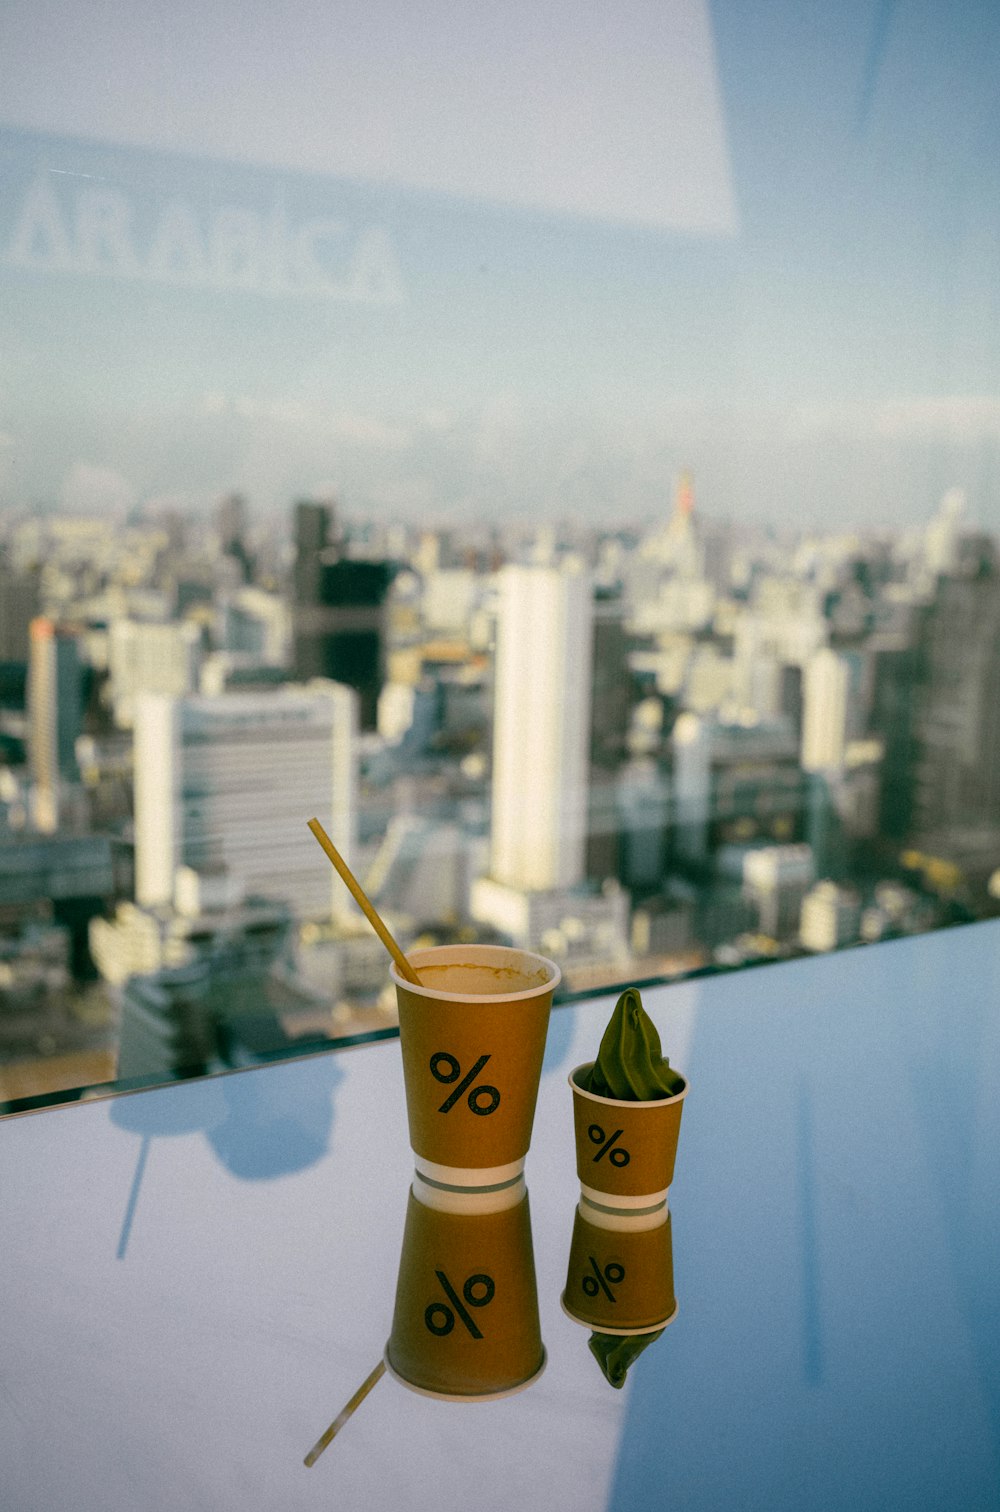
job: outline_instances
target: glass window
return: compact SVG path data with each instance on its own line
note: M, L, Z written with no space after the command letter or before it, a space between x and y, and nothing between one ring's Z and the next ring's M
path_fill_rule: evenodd
M135 4L126 17L51 0L9 0L0 19L0 1103L190 1074L394 1029L386 954L305 826L318 816L403 946L480 938L526 944L558 960L569 995L873 942L995 914L1000 894L999 142L993 67L1000 17L983 5L802 7L507 0L495 6L288 3L264 15L236 5Z

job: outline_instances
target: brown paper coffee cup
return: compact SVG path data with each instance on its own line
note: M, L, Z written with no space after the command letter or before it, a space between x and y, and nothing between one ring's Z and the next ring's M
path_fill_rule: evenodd
M563 1310L575 1321L600 1332L627 1335L656 1331L670 1323L678 1310L674 1290L671 1220L665 1206L662 1215L653 1226L644 1226L649 1220L621 1215L594 1223L577 1208L570 1250L566 1286L562 1298Z
M668 1098L639 1102L608 1098L583 1090L576 1078L590 1071L593 1063L584 1063L568 1076L573 1095L574 1123L578 1175L585 1194L594 1200L625 1208L640 1208L662 1199L672 1182L683 1106L689 1087L685 1079L683 1090Z
M455 1400L495 1398L528 1387L544 1369L546 1355L541 1340L527 1192L512 1206L490 1213L465 1213L439 1210L423 1204L410 1191L392 1326L385 1354L388 1370L403 1384L420 1393Z
M409 960L421 977L421 986L405 982L392 967L399 1011L401 1045L411 1146L422 1174L450 1185L481 1186L517 1179L529 1146L553 992L560 979L559 967L545 958L522 950L495 946L457 945L410 952Z

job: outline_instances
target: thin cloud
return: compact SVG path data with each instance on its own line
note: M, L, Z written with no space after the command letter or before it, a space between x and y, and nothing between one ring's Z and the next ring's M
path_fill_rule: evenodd
M840 438L918 441L978 441L1000 439L1000 395L932 395L899 397L868 404L860 401L828 404L809 404L795 407L789 417L791 431L805 436L830 435Z

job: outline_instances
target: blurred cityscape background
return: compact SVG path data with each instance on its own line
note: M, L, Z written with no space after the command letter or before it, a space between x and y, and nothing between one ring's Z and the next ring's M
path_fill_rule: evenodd
M231 6L179 20L171 40L148 4L121 27L70 25L57 0L14 2L0 26L0 1103L220 1070L394 1027L385 953L305 827L319 816L403 945L483 939L529 946L559 961L568 994L872 943L1000 913L1000 131L991 63L1000 17L964 3L944 12L856 0L828 19L779 0L751 15L733 3L624 4L610 31L604 11L507 0L502 29L433 4L418 22L388 2L344 6L325 32L297 0L271 37ZM113 56L124 84L98 88L100 56Z
M557 959L572 992L870 942L1000 912L1000 562L992 537L966 527L961 492L951 490L923 531L777 538L701 518L694 479L681 475L659 521L643 527L425 528L354 520L333 500L296 501L283 528L252 527L240 495L224 497L210 520L17 515L5 521L0 589L0 975L3 1084L9 1099L74 1085L232 1066L395 1022L384 951L305 827L318 813L404 945L484 939L531 946Z

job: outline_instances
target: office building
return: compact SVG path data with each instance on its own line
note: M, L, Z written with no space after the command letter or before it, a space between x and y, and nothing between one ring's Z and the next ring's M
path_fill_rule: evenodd
M236 571L241 581L246 582L250 580L253 564L246 540L247 524L246 500L240 493L233 493L222 498L217 506L216 519L221 554L235 564Z
M128 881L125 851L104 834L34 834L21 831L11 836L0 835L0 914L8 927L20 928L32 920L45 915L67 931L70 944L70 968L75 981L86 981L94 975L88 941L88 928L92 919L106 910L125 889Z
M619 773L625 758L630 706L630 682L627 658L628 644L623 618L623 603L620 593L598 588L594 594L591 686L590 691L588 809L585 867L587 876L598 881L622 875L623 855Z
M230 693L174 699L160 695L142 695L137 702L135 732L136 897L141 905L167 904L173 898L176 868L184 865L200 870L224 867L241 881L247 893L284 901L299 919L349 913L347 892L307 829L307 819L317 816L348 859L354 850L356 814L356 695L344 686L318 680L304 687L282 687L263 693Z
M872 734L882 745L881 779L879 787L877 830L884 839L895 842L903 841L910 830L912 810L912 777L914 742L914 721L918 698L919 646L903 636L875 635L869 643L872 668L872 695L870 725Z
M962 558L953 574L939 578L936 595L926 613L920 643L921 676L913 722L913 807L910 832L917 838L939 837L947 841L948 832L1000 823L1000 569L995 548L989 538L969 537L962 542Z
M322 561L324 553L335 547L336 530L333 504L317 501L302 500L294 506L293 531L295 553L293 569L293 599L296 605L318 604Z
M841 653L825 648L816 652L806 663L803 680L802 767L807 772L829 771L843 767L848 743L860 733L864 720L863 662L858 655Z
M819 952L836 949L857 942L860 936L861 906L858 896L852 889L840 886L828 879L816 884L806 895L802 903L799 934L802 945L810 951Z
M625 887L634 893L646 894L659 887L667 866L671 791L668 777L661 764L650 756L633 758L619 769L616 781L617 802L620 830L620 877Z
M750 850L745 856L742 870L744 895L757 911L757 927L764 935L780 940L793 932L799 921L802 902L815 880L815 864L812 848L806 844L766 846Z
M58 829L60 809L69 789L78 783L79 773L75 753L75 742L81 731L84 701L83 696L84 672L79 653L77 637L69 630L54 624L50 619L39 617L31 621L28 682L29 747L35 825L41 832L50 833Z
M32 620L38 616L40 608L39 575L37 571L13 573L0 561L0 663L27 663L29 656L29 627Z
M134 976L147 975L210 958L217 973L232 976L269 970L290 948L291 917L287 905L270 899L245 896L240 880L224 872L206 873L182 866L176 873L173 903L144 907L126 901L119 905L113 918L94 918L90 924L90 951L103 979L118 987Z
M295 563L293 573L293 667L296 678L326 677L351 687L358 693L360 728L370 732L377 728L378 698L386 678L387 598L394 567L387 561L359 560L340 556L334 536L332 507L324 503L300 502L295 509Z
M673 730L675 845L677 858L695 869L707 865L720 846L758 844L762 841L792 842L803 838L809 819L809 780L799 766L797 744L791 722L784 717L771 720L732 720L686 712L680 716Z
M290 636L290 617L287 604L281 596L256 587L244 587L224 599L220 607L219 628L222 649L263 665L284 666L288 659Z

